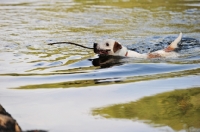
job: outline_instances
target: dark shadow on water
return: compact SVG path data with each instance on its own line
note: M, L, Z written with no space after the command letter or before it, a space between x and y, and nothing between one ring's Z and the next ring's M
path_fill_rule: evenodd
M89 59L92 63L93 66L103 68L108 68L113 66L122 65L124 62L125 64L124 57L114 56L104 56L100 55L99 57L93 59Z
M136 44L131 45L127 46L130 49L137 52L142 53L147 53L152 52L166 48L169 45L177 38L173 36L170 36L163 39L164 40L159 41L160 37L150 37L143 41ZM196 49L200 49L200 43L198 39L187 37L183 37L180 43L178 43L178 47L175 51L181 54L186 54L191 51Z
M190 131L196 131L194 132L200 131L200 87L194 87L196 88L185 89L172 91L159 94L152 96L142 98L138 101L121 104L117 104L105 107L99 108L97 108L93 110L93 114L94 116L98 115L102 116L106 118L119 118L117 119L141 120L148 124L149 124L156 127L161 126L168 126L172 128L172 129L176 131L185 130L189 132Z

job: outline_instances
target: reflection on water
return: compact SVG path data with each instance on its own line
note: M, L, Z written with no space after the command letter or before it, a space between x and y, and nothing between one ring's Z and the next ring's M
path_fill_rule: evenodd
M43 0L0 0L0 45L0 98L2 105L18 119L23 128L29 129L32 126L47 130L62 131L72 131L77 128L76 124L91 125L95 127L87 127L88 132L101 127L102 123L108 124L105 120L100 123L94 119L90 123L91 115L85 114L92 108L104 105L108 102L112 102L113 98L102 100L106 97L98 91L100 88L110 97L115 97L114 103L124 102L126 97L120 94L125 92L124 87L130 86L130 90L139 84L149 84L143 87L155 91L147 94L155 94L160 92L172 90L176 88L192 87L200 85L198 80L200 72L200 43L199 39L200 33L200 6L198 0L185 0L181 1L175 0L117 0L73 0L53 0L49 1ZM81 44L88 47L93 47L93 43L108 38L114 39L131 49L143 53L150 52L165 47L176 38L180 31L183 33L183 38L177 50L181 55L179 58L142 60L131 58L109 57L100 57L94 54L92 50L88 50L70 45L60 45L50 46L46 43L62 41L69 41ZM59 107L63 115L73 115L73 123L70 121L66 122L57 117L57 121L49 124L50 119L54 118L54 113L38 108L34 117L37 122L32 120L32 115L35 103L37 107L42 107L47 103L49 111ZM129 92L130 96L129 101L137 99L144 95L138 89L134 89L134 93ZM164 82L163 87L154 89L154 82ZM108 91L112 88L116 91L120 88L124 88L117 96L113 95L115 92ZM174 81L169 85L169 79L174 80L178 79L181 81L190 80L188 83L182 83ZM85 104L93 100L92 105L79 106L81 98L81 104ZM112 130L120 132L118 123ZM42 116L46 116L42 122L49 122L45 124L39 122ZM133 132L132 124L126 128ZM156 122L152 121L156 124L168 124L164 122ZM51 103L45 101L52 97ZM53 94L47 94L48 92L53 90ZM76 110L67 111L71 107ZM122 121L121 125L125 124L128 122ZM63 128L59 127L64 121ZM95 101L97 95L100 99ZM71 102L66 105L66 100ZM147 128L146 132L153 129ZM144 130L143 127L135 127ZM92 89L89 93L87 89ZM87 93L81 92L86 90ZM93 95L89 94L93 91ZM189 98L193 99L193 95ZM140 95L135 98L135 95ZM198 126L191 124L195 127Z
M135 102L126 103L122 104L118 104L106 107L95 109L93 111L93 115L100 115L106 118L117 118L121 119L138 120L143 120L144 122L149 124L155 127L162 126L169 126L173 129L177 131L183 130L190 131L199 131L200 129L200 105L199 101L200 97L200 87L196 87L198 88L193 88L182 90L176 90L171 92L167 92L160 94L155 95L153 96L145 97Z
M122 76L111 75L107 75L111 73L111 71L109 71L103 76L100 75L103 73L96 73L95 75L91 75L87 73L77 76L71 75L70 74L57 76L55 77L60 78L66 77L63 82L49 83L30 85L24 85L17 87L13 87L11 88L24 89L32 89L51 88L77 88L82 87L80 88L91 86L105 85L116 84L130 83L144 81L156 80L161 79L174 78L188 76L195 75L199 75L200 71L200 68L198 68L190 70L186 70L187 68L186 66L185 68L181 67L185 70L180 71L180 66L175 66L171 68L170 69L171 72L163 74L162 72L166 72L167 71L167 67L164 71L160 70L160 71L152 67L157 65L153 65L149 67L145 67L152 72L150 72L148 74L141 71L146 69L138 69L141 67L146 64L142 64L140 65L136 65L132 71L132 77L130 73L126 73L131 71L123 71L130 76L129 77L125 77L125 75L121 75L121 73L120 72L116 72L114 73ZM178 69L179 71L173 72L172 71L172 69ZM77 77L84 78L84 80L79 80L79 78ZM195 64L194 67L197 67ZM192 67L194 66L190 66L190 68ZM42 79L41 77L38 78Z

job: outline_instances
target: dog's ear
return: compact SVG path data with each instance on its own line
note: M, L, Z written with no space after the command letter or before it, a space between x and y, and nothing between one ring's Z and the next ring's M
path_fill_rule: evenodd
M114 53L123 47L116 41L115 41L113 49Z

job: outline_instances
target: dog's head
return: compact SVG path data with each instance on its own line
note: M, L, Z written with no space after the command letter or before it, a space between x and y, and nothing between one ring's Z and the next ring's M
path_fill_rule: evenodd
M96 54L105 55L120 55L119 52L123 47L121 44L116 41L111 39L108 39L104 41L99 43L94 43L94 51Z

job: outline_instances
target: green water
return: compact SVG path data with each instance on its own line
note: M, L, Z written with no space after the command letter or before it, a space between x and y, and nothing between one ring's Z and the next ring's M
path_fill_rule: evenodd
M200 92L199 87L195 88L191 88L186 90L177 90L172 92L168 92L160 94L150 97L145 97L135 102L131 102L126 104L118 104L103 108L94 110L94 115L98 115L99 114L105 117L106 118L114 118L136 120L142 120L146 123L156 127L158 125L157 124L170 126L173 130L180 131L180 130L191 131L199 131L200 127L200 102L199 104L200 96Z

